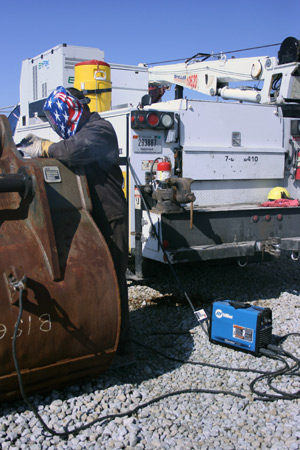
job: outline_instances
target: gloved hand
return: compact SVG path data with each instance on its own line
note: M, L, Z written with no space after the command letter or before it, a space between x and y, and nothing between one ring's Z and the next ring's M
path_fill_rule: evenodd
M30 134L23 138L22 141L16 146L21 147L21 148L25 153L33 158L42 157L48 157L48 151L49 147L53 142L50 141L45 139L39 138L39 137L32 134Z

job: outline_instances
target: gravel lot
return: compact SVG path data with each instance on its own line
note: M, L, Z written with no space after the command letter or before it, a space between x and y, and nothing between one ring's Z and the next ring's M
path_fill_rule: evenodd
M211 344L196 320L182 293L178 289L168 267L162 267L155 279L140 282L128 281L133 336L135 340L185 362L168 359L150 349L134 344L137 361L135 366L120 370L110 370L98 378L45 395L37 395L30 398L49 427L62 432L65 425L70 429L91 422L104 415L122 413L163 394L188 389L214 391L185 393L168 397L151 404L133 414L94 423L84 430L65 439L51 435L43 429L34 414L21 402L8 403L0 405L0 449L7 449L176 449L264 449L300 449L300 400L278 400L271 402L256 401L250 389L250 382L259 375L248 370L272 371L282 367L282 363L265 357L258 358L247 354ZM244 269L234 265L211 266L197 265L177 267L176 271L196 308L205 307L209 310L211 302L217 299L228 299L251 302L252 304L271 308L273 312L273 335L280 336L293 332L300 332L300 263L287 260L248 265ZM290 392L300 391L299 375L292 377L282 377L274 382L277 388ZM283 348L300 358L299 336L290 336L283 342ZM245 368L245 371L226 370L202 365L189 364L189 360L235 368ZM262 381L256 385L259 390L270 392L266 382ZM231 392L242 397L224 393L219 391Z

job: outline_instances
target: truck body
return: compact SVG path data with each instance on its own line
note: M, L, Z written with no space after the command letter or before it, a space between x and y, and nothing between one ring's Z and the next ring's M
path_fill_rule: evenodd
M248 261L280 256L282 251L289 252L294 260L298 259L300 248L300 207L290 202L276 202L266 205L269 193L275 187L286 190L293 199L300 198L300 107L299 42L289 37L281 46L278 58L263 57L226 60L223 56L216 61L188 61L183 64L150 68L143 66L126 66L128 78L124 86L124 76L117 78L117 70L126 70L112 64L112 109L101 112L101 116L112 123L118 136L120 160L125 182L124 187L128 202L129 218L129 250L136 255L136 274L143 275L143 261L151 261L176 263L234 258L243 266ZM21 113L15 133L15 143L30 132L52 140L57 140L38 108L31 104L36 100L21 100ZM149 104L147 96L141 101L142 95L148 92L149 84L152 89L163 89L173 84L198 91L211 96L209 100L194 100L177 95L177 99ZM66 81L55 78L38 101L42 102L56 86ZM255 81L255 87L230 87L229 82ZM99 58L99 53L88 54L86 59ZM118 92L123 94L122 101L118 101ZM84 57L85 49L77 59Z

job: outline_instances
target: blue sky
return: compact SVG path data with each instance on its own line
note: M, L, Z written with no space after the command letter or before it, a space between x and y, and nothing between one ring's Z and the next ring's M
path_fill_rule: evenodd
M215 53L282 42L287 36L293 36L300 40L300 0L255 0L251 1L235 0L222 1L182 0L139 1L133 0L105 0L91 1L74 0L70 2L54 0L47 2L43 0L16 0L9 2L1 2L1 31L2 41L0 49L1 62L0 81L0 108L19 103L19 82L22 59L31 58L61 43L99 48L105 52L105 61L114 63L129 64L148 63L190 57L198 52ZM278 47L273 47L240 54L235 56L277 55Z

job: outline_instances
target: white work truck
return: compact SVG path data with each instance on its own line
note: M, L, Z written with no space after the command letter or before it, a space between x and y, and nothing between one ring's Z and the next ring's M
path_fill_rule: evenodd
M117 133L129 212L130 250L136 257L136 274L143 275L143 262L148 260L173 263L227 259L236 259L242 266L249 261L280 257L282 251L289 252L293 259L298 260L300 248L300 207L286 200L263 206L273 188L279 187L279 193L288 191L291 199L300 198L300 71L299 40L288 38L282 43L277 57L226 59L226 55L220 55L211 62L206 54L199 54L184 63L152 67L112 65L112 108L100 114L112 123ZM49 93L58 85L70 86L73 74L69 73L67 80L53 76L36 100L21 101L21 112L15 132L16 143L29 132L55 140L59 139L51 133L40 107ZM149 93L162 92L172 84L176 85L176 99L151 103ZM182 91L184 87L207 95L209 99L199 100L183 98ZM82 49L72 62L105 56ZM66 63L65 51L74 52L75 47L58 47L62 53L62 64ZM41 82L37 82L38 90L42 85L42 72L39 72ZM122 102L118 101L118 92L122 94ZM235 87L242 82L250 85ZM40 56L35 59L37 64L42 60Z

